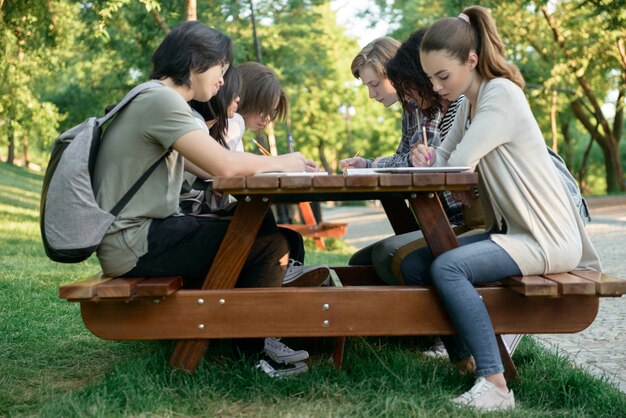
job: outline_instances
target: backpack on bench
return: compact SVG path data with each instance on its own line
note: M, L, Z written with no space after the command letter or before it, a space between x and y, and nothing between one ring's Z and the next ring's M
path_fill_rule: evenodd
M134 88L112 109L101 118L92 117L61 134L55 141L43 182L40 205L40 225L43 244L47 256L55 262L76 263L87 259L97 248L114 219L170 151L169 150L146 171L126 193L110 212L100 208L94 194L92 178L98 153L104 125L111 119L127 104L143 91L159 85L156 81L149 81Z

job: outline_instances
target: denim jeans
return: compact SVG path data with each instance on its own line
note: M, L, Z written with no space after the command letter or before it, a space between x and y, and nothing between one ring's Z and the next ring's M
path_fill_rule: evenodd
M474 285L487 282L492 282L513 275L521 275L521 271L513 259L499 246L489 239L491 232L458 239L460 246L444 253L434 260L428 248L422 248L406 256L402 264L402 271L407 284L426 285L432 284L437 291L458 333L458 339L442 338L453 362L467 357L466 350L473 355L477 366L477 376L487 376L503 372L503 367L490 318L485 306Z

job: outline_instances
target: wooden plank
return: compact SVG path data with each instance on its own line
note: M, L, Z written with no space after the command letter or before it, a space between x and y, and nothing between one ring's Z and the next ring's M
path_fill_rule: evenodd
M341 287L208 290L180 290L157 304L148 299L137 299L130 303L118 302L103 303L81 302L81 310L85 324L93 334L101 338L121 340L238 338L252 338L278 335L286 337L335 336L452 335L456 332L434 289L415 286L395 286ZM598 312L599 298L581 295L551 298L528 298L501 287L477 289L488 309L496 334L574 333L583 330L592 323Z
M215 190L230 189L243 189L245 186L245 177L215 177L213 181L213 187Z
M345 177L345 183L346 187L365 188L369 187L374 188L378 186L378 182L379 176L359 175L351 175Z
M264 217L271 203L271 199L265 199L258 195L254 195L247 199L241 199L238 204L233 219L230 223L213 262L202 285L202 289L232 289L235 285L252 246ZM204 339L195 341L191 340L178 341L169 360L170 367L189 371L195 370L200 363L209 344L208 340ZM164 300L164 302L174 298L180 291ZM174 312L171 314L177 316L183 314ZM192 338L204 338L201 336Z
M136 288L137 284L146 279L143 277L139 277L137 278L116 278L100 285L97 289L97 297L101 299L116 298L130 298L136 294Z
M172 276L168 277L160 277L148 278L145 280L138 283L136 287L136 297L165 297L172 294L181 288L183 284L183 280L182 276Z
M308 176L285 176L280 178L280 187L290 189L307 189L312 187L312 178L314 177Z
M560 295L594 295L596 292L596 284L589 280L567 273L561 273L557 274L551 274L543 275L544 278L553 281L557 283Z
M399 173L395 173L393 174L381 174L379 178L379 182L381 187L406 186L412 186L412 178L411 174Z
M435 257L450 249L458 246L458 241L451 227L443 209L438 196L435 192L421 192L416 194L414 198L408 199L417 218L425 239L432 253Z
M414 173L412 176L413 185L418 186L440 186L445 183L445 173Z
M540 276L534 276L515 276L502 280L501 281L504 285L525 296L558 296L558 288L557 284Z
M596 285L596 294L600 296L621 296L626 293L626 280L614 277L600 272L588 270L576 270L569 273L593 281Z
M59 291L59 297L63 299L79 300L82 299L89 299L97 295L97 287L113 278L103 276L102 271L86 279L60 286Z
M459 173L446 173L446 185L473 185L477 184L478 180L478 173L474 172L463 172Z
M313 187L325 189L323 188L344 188L346 184L345 183L345 176L341 175L331 175L327 176L314 176L312 180Z
M245 178L246 188L253 189L278 189L280 184L278 177L272 176L250 176Z

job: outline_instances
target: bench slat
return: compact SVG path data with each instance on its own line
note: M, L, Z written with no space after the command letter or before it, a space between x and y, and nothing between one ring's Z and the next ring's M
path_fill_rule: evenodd
M558 287L556 283L540 276L536 276L514 276L500 281L504 284L504 285L525 296L558 296Z
M599 272L587 270L576 270L571 272L571 274L593 281L596 285L596 294L600 296L621 296L626 293L626 280L618 278Z
M138 283L136 287L136 297L163 297L171 295L182 287L183 281L182 276L173 276L169 277L165 277L149 278Z
M139 277L137 278L116 278L100 285L97 290L97 297L102 299L113 298L129 298L136 294L136 288L137 284L146 279L143 277Z
M557 274L552 274L542 275L547 279L557 283L560 295L595 295L596 291L596 284L593 282L584 278L567 273L559 273Z
M63 299L70 299L75 300L86 299L90 299L97 294L97 287L113 278L103 276L102 271L86 279L68 284L60 286L59 291L59 297Z

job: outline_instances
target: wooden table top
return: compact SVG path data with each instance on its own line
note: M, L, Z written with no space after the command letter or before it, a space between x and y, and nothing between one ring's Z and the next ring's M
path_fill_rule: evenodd
M344 193L409 192L451 190L466 190L478 183L478 174L473 172L462 172L460 173L421 173L413 174L385 173L370 175L354 175L300 176L275 174L275 176L271 175L240 177L215 177L213 183L213 189L230 194L273 194Z

